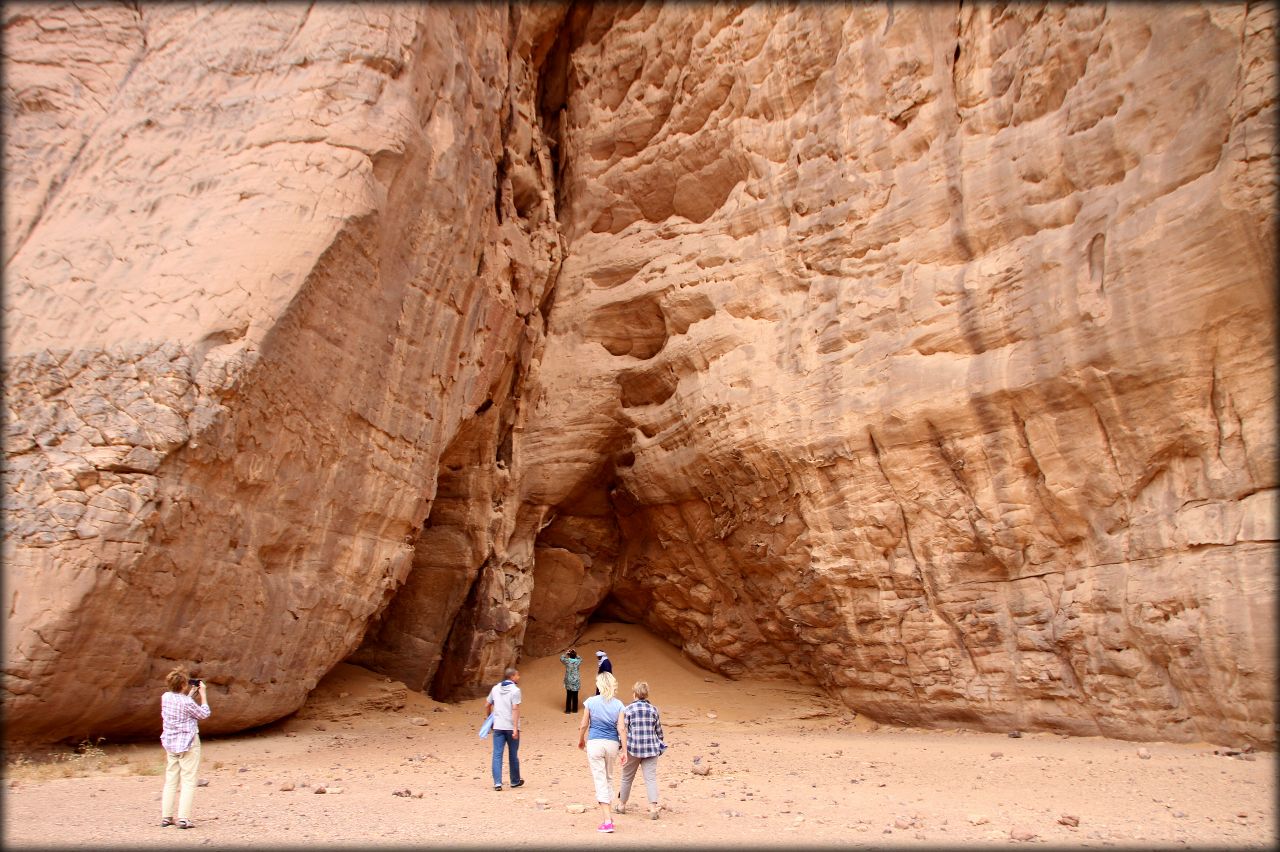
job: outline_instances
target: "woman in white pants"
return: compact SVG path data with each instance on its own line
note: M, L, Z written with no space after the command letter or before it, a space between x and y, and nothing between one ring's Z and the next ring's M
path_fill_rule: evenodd
M174 826L174 800L178 800L176 826L182 829L192 828L195 824L190 820L201 752L201 747L198 730L198 721L211 715L204 682L189 679L187 671L179 666L165 677L168 690L161 698L162 731L161 742L168 754L162 798L162 827ZM199 704L191 697L197 694L199 698Z
M659 757L667 747L665 743L658 709L649 702L649 687L646 681L638 681L633 687L634 702L627 706L623 714L625 725L627 745L622 758L622 778L619 800L618 813L625 813L626 806L637 769L642 770L649 802L649 819L658 819L659 805L656 765Z
M613 675L607 672L597 675L596 684L599 694L588 698L583 704L583 712L579 729L579 748L586 751L595 788L597 801L601 809L602 822L598 828L598 832L609 833L614 831L611 808L613 797L615 771L614 764L625 753L626 735L622 717L624 706L616 697L617 683Z

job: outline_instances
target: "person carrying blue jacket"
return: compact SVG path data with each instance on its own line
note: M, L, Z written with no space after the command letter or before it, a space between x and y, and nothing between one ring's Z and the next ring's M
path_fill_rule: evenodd
M493 738L492 773L495 791L502 791L502 758L504 746L508 751L511 785L514 789L523 786L524 780L521 775L518 757L520 708L522 697L518 684L521 676L517 668L509 667L504 671L505 679L493 687L488 696L485 711L486 715L493 713L492 734Z

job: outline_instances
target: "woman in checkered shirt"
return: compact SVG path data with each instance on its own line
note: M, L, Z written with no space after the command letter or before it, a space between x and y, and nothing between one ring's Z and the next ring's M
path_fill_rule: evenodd
M167 753L167 760L162 800L161 827L174 826L174 799L178 798L177 827L183 829L195 827L190 819L201 752L201 746L198 731L198 721L209 717L211 713L203 680L192 683L186 670L179 666L165 677L168 690L161 698L162 731L161 742ZM192 696L198 693L198 705Z
M626 747L622 757L622 774L617 812L624 813L637 769L642 769L649 801L649 819L657 819L659 813L658 790L656 769L657 759L667 747L664 741L659 712L648 700L649 690L647 682L639 681L633 685L634 701L626 707L623 715L626 727Z

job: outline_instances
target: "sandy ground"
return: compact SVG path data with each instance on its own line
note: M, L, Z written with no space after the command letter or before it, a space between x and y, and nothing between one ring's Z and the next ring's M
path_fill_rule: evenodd
M659 764L661 819L645 819L644 787L638 778L629 814L616 817L617 832L601 835L585 755L577 749L577 717L563 714L562 666L555 657L524 662L521 763L526 786L494 792L489 773L491 740L477 738L484 700L445 706L360 668L342 664L321 683L305 707L287 719L249 734L205 738L193 830L158 827L162 765L159 742L103 747L107 755L82 777L50 777L52 766L6 766L3 838L5 848L149 846L483 846L564 848L571 846L853 846L941 848L1029 843L1060 847L1211 848L1272 846L1276 837L1275 754L1221 757L1207 744L1132 743L1095 738L908 730L871 725L813 689L771 681L732 681L704 672L638 626L595 623L577 646L591 675L595 648L609 651L622 686L648 679L671 745ZM692 773L695 757L711 769L705 776ZM1078 827L1060 823L1062 815L1078 818Z

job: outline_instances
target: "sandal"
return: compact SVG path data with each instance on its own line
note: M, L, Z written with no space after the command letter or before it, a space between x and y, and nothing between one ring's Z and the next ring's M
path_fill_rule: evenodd
M657 820L659 817L659 810L656 809L649 811L649 819L653 820Z
M177 827L180 829L187 829L194 828L195 824L191 821L186 819L179 819L177 822Z
M160 823L160 827L167 827L175 825L175 820L171 817L163 817Z

